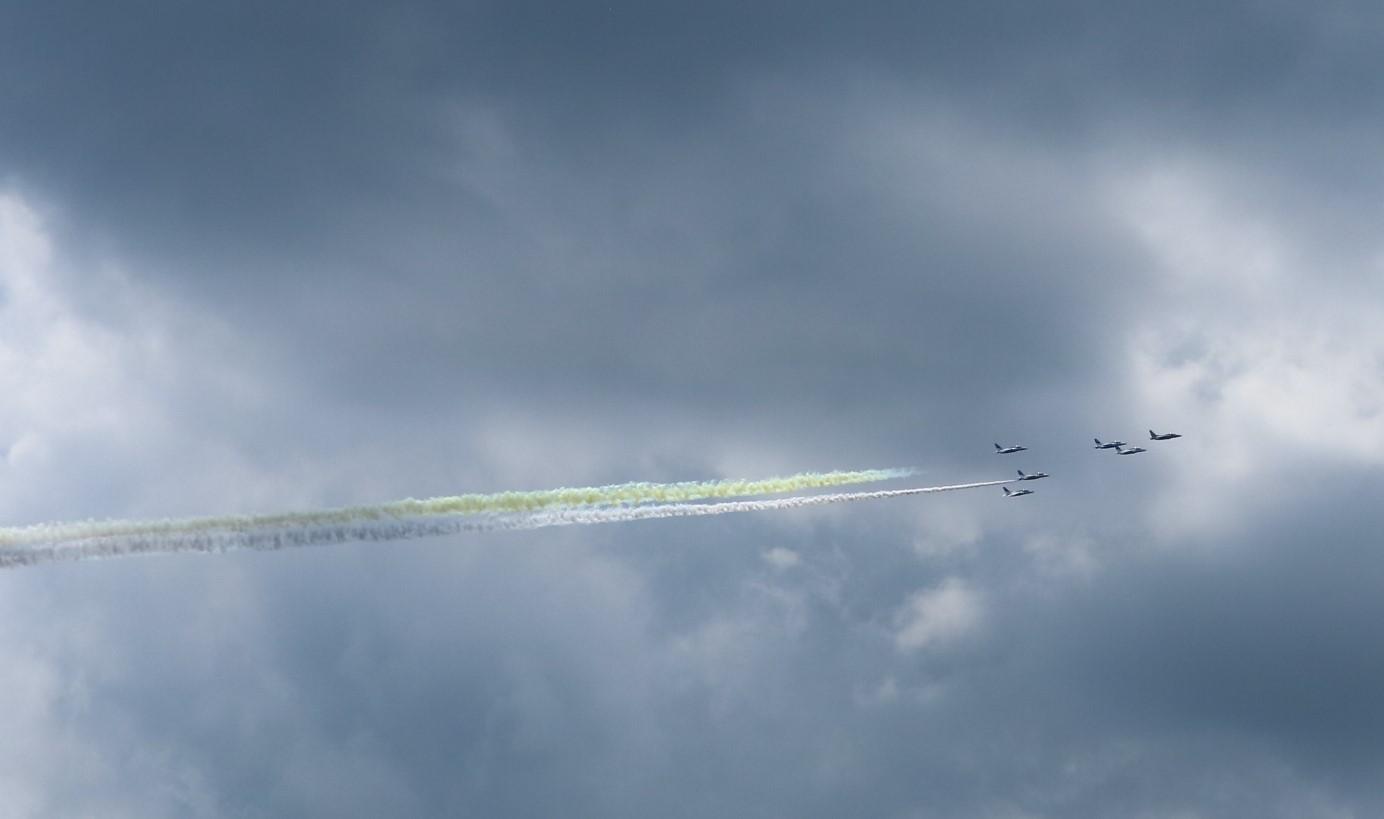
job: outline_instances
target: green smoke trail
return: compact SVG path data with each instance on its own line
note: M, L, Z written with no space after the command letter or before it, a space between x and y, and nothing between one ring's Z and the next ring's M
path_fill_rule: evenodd
M462 495L427 499L407 499L383 504L304 512L142 521L88 521L44 524L0 529L0 548L79 541L94 538L142 536L168 536L201 532L231 532L255 529L336 526L373 521L429 517L531 513L550 509L619 506L646 503L675 503L716 498L751 497L895 479L916 474L912 467L850 471L814 472L756 480L718 480L665 483L636 482L601 486Z

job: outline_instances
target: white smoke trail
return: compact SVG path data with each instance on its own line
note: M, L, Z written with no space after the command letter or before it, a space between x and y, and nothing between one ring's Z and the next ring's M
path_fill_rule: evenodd
M679 502L717 498L758 496L903 478L917 473L913 468L798 473L784 477L753 480L719 480L666 483L639 482L590 487L461 495L426 499L409 499L382 504L306 512L142 521L87 521L0 528L0 551L18 546L122 537L176 537L198 533L298 527L332 527L403 518L531 512L558 507L601 506L655 502Z
M0 567L25 566L57 561L83 560L129 555L193 552L205 553L244 549L270 550L350 542L399 540L472 531L520 530L570 525L581 525L778 510L969 489L1013 483L1016 478L954 485L702 504L665 504L631 507L553 509L529 514L507 514L407 517L275 527L109 535L72 541L0 547Z

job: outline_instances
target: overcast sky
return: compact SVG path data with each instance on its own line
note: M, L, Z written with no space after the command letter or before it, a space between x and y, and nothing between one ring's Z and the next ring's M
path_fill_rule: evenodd
M788 512L254 553L140 558L2 571L0 583L0 815L206 818L232 816L1370 817L1384 813L1384 549L1384 163L1384 14L1375 3L730 2L202 4L144 0L123 4L7 3L0 14L0 523L279 511L476 491L918 465L922 485L1006 478L1015 467L1052 472L1031 497L1005 502L996 488ZM1145 443L1151 452L1126 459L1090 448L1093 436ZM1026 443L1028 453L996 457L993 441ZM1149 427L1187 437L1148 445Z

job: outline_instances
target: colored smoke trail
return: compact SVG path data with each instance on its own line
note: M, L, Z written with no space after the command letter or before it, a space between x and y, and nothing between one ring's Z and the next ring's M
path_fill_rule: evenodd
M141 521L90 521L36 525L0 529L0 551L16 547L124 537L151 538L189 536L199 532L228 533L275 528L347 526L371 522L439 516L526 513L559 507L595 507L656 502L662 503L777 494L903 478L917 473L912 467L883 469L801 473L789 476L754 480L719 480L660 483L637 482L602 486L450 496L420 500L409 499L382 504L308 512Z
M243 549L270 550L351 542L399 540L474 531L520 530L557 526L611 523L678 517L710 516L742 512L780 510L953 491L1013 483L1016 478L954 485L702 504L684 503L628 507L555 509L524 514L379 519L237 530L197 530L162 534L146 533L92 537L78 541L0 548L0 567L32 565L56 561L83 560L128 555L192 552L219 552Z
M960 490L1013 483L1017 478L992 481L940 486L803 496L765 500L733 501L711 504L669 504L607 509L561 509L538 513L521 519L517 525L499 526L494 528L539 528L551 526L624 522L675 517L693 517L745 512L782 510L858 501L883 499Z

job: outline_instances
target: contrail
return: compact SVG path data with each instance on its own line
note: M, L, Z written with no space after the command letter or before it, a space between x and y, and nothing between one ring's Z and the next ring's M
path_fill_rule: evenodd
M373 521L440 516L535 512L560 507L595 507L656 502L680 502L718 498L757 496L896 479L917 474L913 467L849 471L813 472L756 480L719 480L660 483L637 482L599 486L450 496L419 500L409 499L382 504L305 512L141 521L87 521L0 528L0 551L19 546L123 537L176 537L201 532L220 532L275 528L344 526Z
M82 560L131 555L195 552L206 553L245 549L271 550L349 542L399 540L474 531L520 530L572 525L581 525L778 510L969 489L1013 483L1016 478L954 485L702 504L682 503L627 507L553 509L532 513L383 518L232 530L197 529L178 532L106 535L73 541L0 547L0 567L35 565L48 562Z

